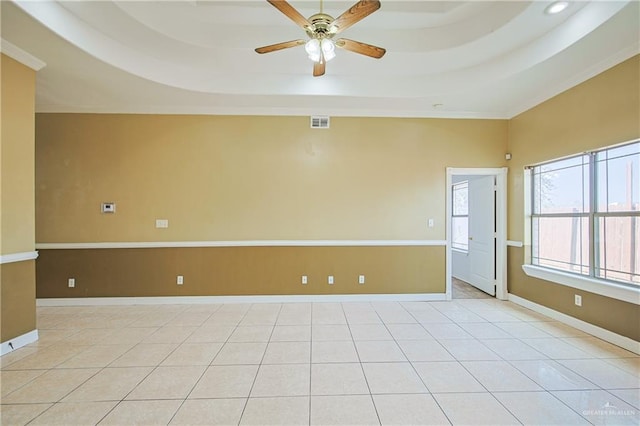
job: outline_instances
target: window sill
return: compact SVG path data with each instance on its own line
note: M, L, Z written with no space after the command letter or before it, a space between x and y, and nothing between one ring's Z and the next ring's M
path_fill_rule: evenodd
M522 268L526 275L563 285L619 300L635 304L640 306L640 289L635 289L630 287L588 277L580 276L547 268L531 265L522 265Z

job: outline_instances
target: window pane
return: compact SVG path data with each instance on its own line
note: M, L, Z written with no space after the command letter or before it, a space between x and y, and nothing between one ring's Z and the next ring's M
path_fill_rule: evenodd
M580 157L540 166L534 168L534 213L539 214L570 213L582 213L588 211L589 207L588 184L588 156L580 156Z
M453 185L453 215L457 216L460 215L468 215L468 181L467 181L456 184Z
M601 152L597 157L597 206L599 212L640 211L640 143Z
M640 142L637 142L613 148L611 148L598 152L598 160L607 159L611 160L612 159L629 156L636 156L640 154Z
M532 263L541 266L546 266L571 272L583 274L589 274L589 256L588 217L564 217L560 218L550 217L537 217L532 219Z
M576 167L581 165L589 161L584 157L588 157L585 155L581 155L569 158L555 161L540 165L539 168L542 173L551 172L567 168Z
M462 250L468 250L468 217L452 217L452 247Z
M616 280L640 285L640 250L638 246L640 239L640 217L599 217L598 222L598 250L597 257L598 263L597 276L601 278Z

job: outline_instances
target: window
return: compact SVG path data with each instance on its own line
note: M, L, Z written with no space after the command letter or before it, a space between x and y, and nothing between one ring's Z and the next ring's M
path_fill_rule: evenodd
M452 248L463 251L468 251L468 181L457 183L452 186L452 234Z
M531 227L532 245L532 264L604 280L635 286L640 286L640 185L640 142L636 141L625 145L609 148L531 167L532 201Z

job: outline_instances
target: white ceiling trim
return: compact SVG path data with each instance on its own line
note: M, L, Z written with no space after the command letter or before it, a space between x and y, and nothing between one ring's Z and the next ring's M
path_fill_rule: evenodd
M299 116L326 115L336 117L418 118L446 118L469 119L508 119L513 116L508 113L495 113L467 111L442 111L421 109L417 110L393 109L366 109L362 108L352 109L343 109L336 107L322 108L282 107L248 107L188 106L140 105L116 105L96 107L91 106L39 105L37 112L42 113L93 113L116 114L155 114L178 115L217 115L238 116L243 115L266 116Z
M4 39L0 39L0 52L5 54L10 57L28 67L36 71L38 71L46 66L46 63L42 61L36 57L25 51L16 46Z
M37 76L36 112L134 113L139 114L293 115L304 116L316 114L351 117L470 118L509 119L639 53L640 3L633 0L572 2L565 13L553 16L543 13L550 0L514 3L383 0L382 10L348 31L347 37L387 47L387 55L379 61L345 52L329 64L327 75L319 79L311 76L311 65L302 48L290 49L268 55L258 55L252 50L257 45L306 36L284 16L264 0L143 2L129 3L115 0L99 2L84 0L78 2L13 0L2 4L3 52L7 42L49 63ZM333 13L357 0L326 1L326 10ZM289 0L303 15L315 9L310 1Z

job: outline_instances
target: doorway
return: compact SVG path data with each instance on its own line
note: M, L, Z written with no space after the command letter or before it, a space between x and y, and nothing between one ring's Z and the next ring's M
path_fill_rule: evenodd
M453 266L456 261L464 262L460 267L466 280L486 293L502 300L507 300L506 271L506 182L507 168L447 168L447 218L446 299L451 300L453 296ZM453 224L464 223L463 217L454 205L454 191L455 187L465 187L468 192L467 228L463 230L461 234L453 232Z

